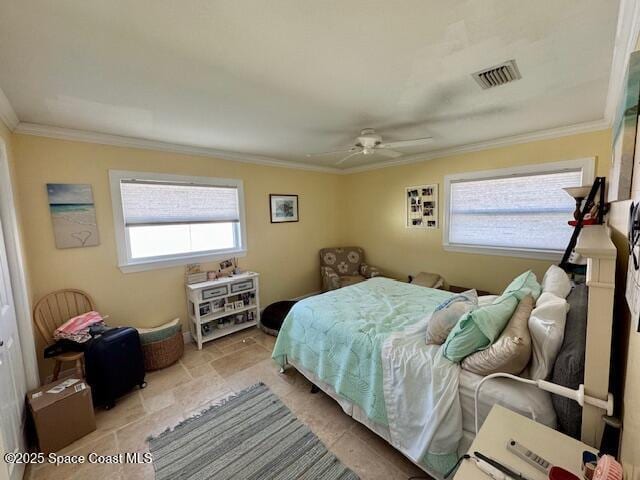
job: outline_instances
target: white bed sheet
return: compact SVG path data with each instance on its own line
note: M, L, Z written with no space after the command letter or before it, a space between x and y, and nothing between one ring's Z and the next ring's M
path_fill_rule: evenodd
M552 404L550 394L533 386L505 379L491 379L484 383L480 392L478 406L481 426L488 415L491 408L496 403L535 420L552 428L556 428L557 422L555 411ZM463 435L458 448L459 455L466 453L470 446L475 436L474 392L478 383L483 377L473 373L462 370L460 374L460 384L459 391L463 417ZM370 421L358 406L338 395L330 385L320 380L312 373L298 365L294 359L289 358L287 362L335 400L342 408L345 413L364 425L390 443L390 433L388 427ZM424 470L435 478L442 478L437 473Z

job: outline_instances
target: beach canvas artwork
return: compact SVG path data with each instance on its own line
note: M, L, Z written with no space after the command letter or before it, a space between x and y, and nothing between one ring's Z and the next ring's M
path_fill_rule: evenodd
M47 184L47 189L56 247L61 249L68 248L95 246L99 244L99 238L91 184Z

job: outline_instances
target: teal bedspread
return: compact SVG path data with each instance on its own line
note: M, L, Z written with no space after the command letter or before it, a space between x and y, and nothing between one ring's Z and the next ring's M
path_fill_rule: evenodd
M372 421L388 426L382 383L381 347L384 340L393 332L403 331L433 312L437 305L452 295L448 292L404 283L381 277L376 277L361 283L302 300L295 305L286 318L277 338L272 357L284 366L288 357L293 359L302 366L333 387L338 394L358 405Z

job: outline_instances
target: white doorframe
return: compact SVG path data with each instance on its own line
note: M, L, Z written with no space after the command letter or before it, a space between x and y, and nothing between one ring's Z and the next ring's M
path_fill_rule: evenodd
M7 256L15 307L26 382L28 390L38 387L40 383L35 346L35 340L31 314L31 305L27 283L27 279L17 218L6 145L4 141L0 138L0 218L2 223Z

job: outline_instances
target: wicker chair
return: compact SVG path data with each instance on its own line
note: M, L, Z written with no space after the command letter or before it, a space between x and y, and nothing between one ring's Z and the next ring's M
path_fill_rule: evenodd
M63 289L51 293L40 299L35 305L33 315L36 326L48 346L54 343L53 337L55 330L69 319L95 309L95 305L91 297L83 291L74 289ZM84 378L84 352L66 352L53 357L55 362L53 380L57 380L63 363L68 362L75 362L76 371L80 378Z

